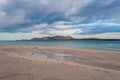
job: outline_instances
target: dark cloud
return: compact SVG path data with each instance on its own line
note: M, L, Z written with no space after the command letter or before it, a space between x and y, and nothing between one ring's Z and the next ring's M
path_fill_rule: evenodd
M30 32L38 30L44 33L45 30L48 31L47 33L51 31L50 29L55 30L59 30L72 29L81 29L83 32L78 33L78 31L76 30L77 32L77 34L98 34L110 32L120 32L120 27L113 25L112 27L107 25L107 28L106 25L95 25L91 26L91 30L87 29L90 27L88 26L73 26L75 25L84 24L82 23L86 24L94 22L101 20L104 20L104 23L111 23L118 24L120 20L120 0L83 0L85 1L79 0L35 0L37 1L31 0L4 0L6 1L1 1L0 4L5 4L0 6L0 32L15 32L13 33L20 32ZM47 23L48 24L46 27L42 28L35 28L36 25L43 24L43 23ZM60 25L56 27L57 24L53 24L61 21L66 22L71 22L66 25L65 23ZM67 25L71 26L73 27L66 28ZM62 29L57 27L63 27Z

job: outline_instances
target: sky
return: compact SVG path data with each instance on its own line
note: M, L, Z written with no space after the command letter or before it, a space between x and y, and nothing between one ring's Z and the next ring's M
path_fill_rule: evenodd
M0 0L0 40L13 40L28 39L36 37L53 36L59 35L64 36L71 36L77 38L97 38L116 39L120 39L120 0Z

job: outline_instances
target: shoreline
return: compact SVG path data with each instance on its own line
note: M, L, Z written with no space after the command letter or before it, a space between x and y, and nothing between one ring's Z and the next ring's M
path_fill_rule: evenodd
M44 47L42 46L49 47L47 46L52 47L67 48L82 49L94 50L109 51L116 52L120 52L120 45L119 47L120 42L116 41L118 42L111 41L113 42L106 41L108 42L104 41L106 42L102 41L93 41L95 42L91 41L78 41L80 42L76 41L66 41L68 42L64 41L52 41L54 42L48 41L12 41L4 42L5 41L1 42L0 43L1 46L7 45L11 45L15 46L13 45L28 46L40 46Z
M71 47L63 47L57 46L59 47L55 46L46 46L34 45L0 45L0 47L3 46L22 46L35 47L48 48L56 48L56 47L60 49L70 49L81 50L90 51L94 51L98 52L96 51L101 52L110 52L111 54L111 52L115 53L119 53L119 51L112 50L108 50L96 49L87 49L83 48Z
M32 80L39 80L37 79L44 80L101 80L101 78L107 80L109 77L109 80L114 80L112 79L119 80L120 78L120 65L119 60L120 62L120 56L119 52L104 51L92 50L81 49L67 48L52 47L30 46L21 46L15 45L13 46L10 45L6 46L0 46L0 74L0 79L4 80L21 80L22 77L22 80L26 80L29 78L25 76L27 75L20 75L23 74L29 74L30 77L34 76L34 79L29 79ZM78 61L66 60L53 59L45 57L43 57L31 54L34 52L39 52L37 53L48 52L52 52L52 54L67 54L74 55L80 57L86 57L94 60L82 60ZM11 74L16 74L18 75L3 78L3 79L1 77L3 77L7 75L13 75ZM67 75L69 76L64 76ZM31 75L33 76L30 76ZM7 79L8 78L10 79Z

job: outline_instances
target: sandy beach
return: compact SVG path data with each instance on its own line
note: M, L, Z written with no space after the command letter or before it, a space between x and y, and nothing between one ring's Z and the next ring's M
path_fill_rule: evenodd
M5 45L7 46L0 46L0 80L120 80L120 53L118 52L107 51L91 50L82 49L64 48L49 47L33 46L14 46L8 45L10 46ZM49 52L53 54L67 54L77 56L85 59L77 60L78 61L71 60L67 60L53 59L32 54L34 53L41 53L43 52Z

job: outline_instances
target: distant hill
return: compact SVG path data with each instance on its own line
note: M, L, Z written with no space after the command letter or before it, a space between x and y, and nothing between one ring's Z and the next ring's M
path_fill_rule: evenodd
M84 40L89 41L87 40L92 41L120 41L120 39L105 39L93 38L83 38L85 39L79 39L82 40L86 41Z
M89 38L77 39L70 36L54 36L52 37L47 37L37 38L33 38L29 40L24 39L21 41L68 41L72 40L81 41L120 41L120 39L105 39L93 38Z
M73 40L75 39L69 36L54 36L52 37L47 37L37 38L33 38L30 40L35 41L42 41L40 40L45 41L55 40L59 41L57 40L62 41L69 40Z

